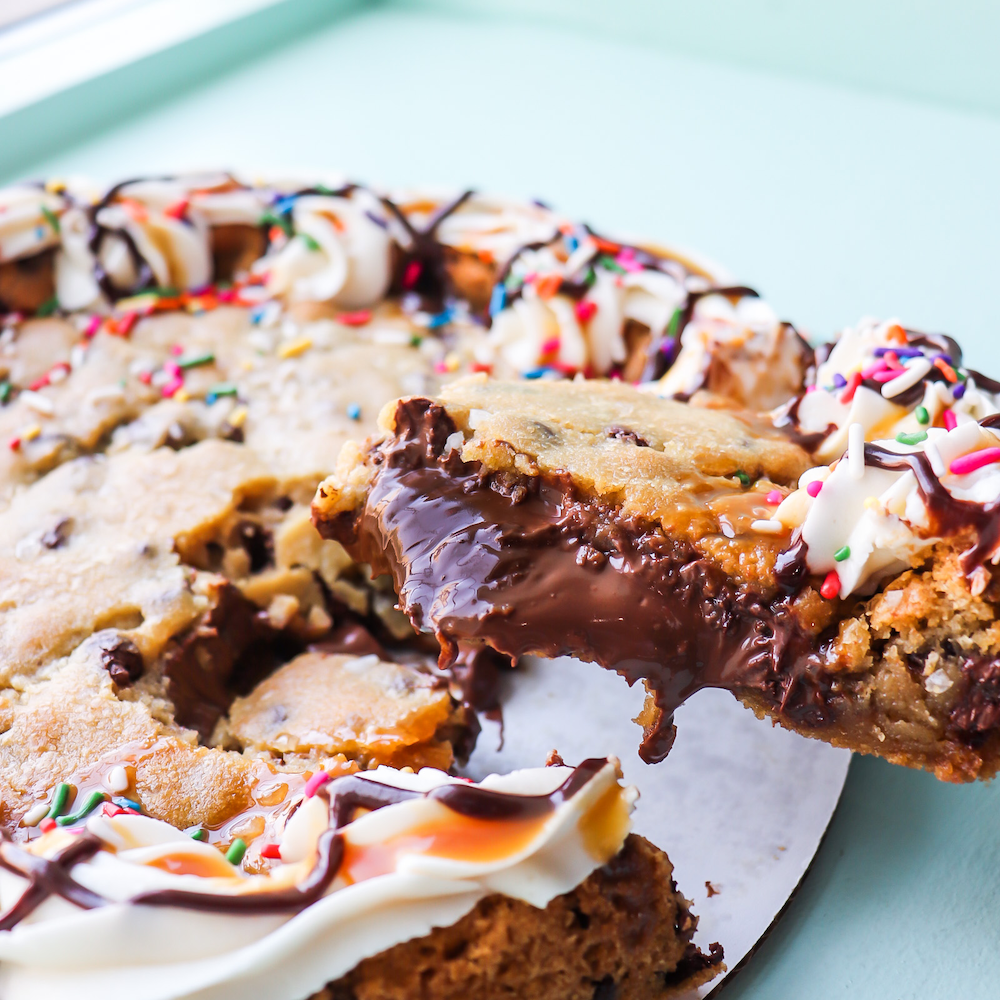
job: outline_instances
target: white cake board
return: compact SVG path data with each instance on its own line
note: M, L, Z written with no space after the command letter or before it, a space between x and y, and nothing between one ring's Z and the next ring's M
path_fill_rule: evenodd
M621 760L626 782L638 786L642 795L634 816L634 828L670 855L679 889L691 899L700 922L695 940L706 950L711 941L721 942L730 974L767 932L807 871L834 811L846 777L850 754L761 722L725 691L703 690L676 714L677 740L667 760L657 765L645 765L636 753L642 730L630 720L639 713L645 694L638 685L631 690L615 673L568 658L551 661L528 658L504 681L504 749L498 750L499 727L487 722L465 773L474 778L541 764L554 748L571 764L591 756L615 755ZM697 994L704 997L721 983L718 979ZM718 892L709 897L706 882Z

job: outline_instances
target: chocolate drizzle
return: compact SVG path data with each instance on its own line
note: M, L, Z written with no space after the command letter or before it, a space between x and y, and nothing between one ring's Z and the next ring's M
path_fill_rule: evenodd
M1000 498L986 505L956 498L946 489L935 473L925 452L897 453L868 442L865 446L865 465L889 471L911 470L914 474L920 494L928 511L931 533L949 538L969 530L976 540L961 556L962 569L969 574L992 554L1000 540Z
M69 875L72 867L93 857L103 846L99 839L85 832L51 859L43 858L13 846L5 834L0 834L0 868L28 880L28 886L15 904L0 916L0 931L10 930L36 910L45 900L58 895L82 909L93 909L105 905L107 900L78 883ZM16 857L16 863L10 855Z
M334 828L322 832L317 841L317 859L313 868L301 884L292 888L268 892L255 892L239 894L220 894L171 889L147 892L134 897L129 902L133 905L183 908L202 912L237 913L248 915L296 913L320 899L335 879L343 859L344 841Z
M133 184L141 182L143 178L133 178L121 182L111 187L99 201L88 209L88 247L94 258L94 277L101 290L110 301L114 302L123 297L155 286L155 279L152 268L140 252L132 236L124 228L113 228L100 224L96 218L101 210L111 205L124 189ZM138 277L131 288L123 289L116 286L101 262L101 253L105 240L113 235L123 241ZM164 181L170 178L157 178Z
M687 295L676 322L672 322L664 334L653 340L648 349L646 367L639 380L645 382L658 380L664 376L675 360L680 336L693 317L696 306L699 300L711 295L720 295L732 298L759 297L757 291L747 286L715 286L699 291L688 291Z
M800 625L788 596L763 592L734 582L690 545L666 537L658 525L633 518L578 495L568 477L491 473L443 448L455 427L445 410L427 399L410 399L396 406L396 435L374 456L379 468L363 511L319 524L320 532L345 544L357 559L393 575L400 603L418 629L435 631L442 648L442 666L455 659L459 642L485 644L507 655L585 655L633 682L644 680L659 710L647 726L641 753L648 762L663 759L673 740L672 712L689 696L706 685L756 693L776 709L807 726L827 721L836 693L833 681L822 669L817 639Z
M782 432L795 444L809 452L814 452L830 434L837 430L837 425L830 422L822 432L808 432L802 431L799 417L799 409L806 394L801 394L777 410L773 418L773 426Z
M142 893L128 901L133 905L186 908L203 912L237 913L246 915L296 913L314 903L330 888L342 864L345 846L341 830L352 821L358 809L372 811L422 797L436 801L458 815L486 821L526 820L545 816L573 797L608 764L606 758L581 762L558 788L548 795L525 795L501 792L466 783L449 783L424 792L400 788L352 774L335 780L317 793L328 800L331 824L318 838L316 863L301 884L290 889L234 894L205 893L170 889ZM0 866L29 880L29 887L14 906L0 917L0 930L10 930L52 895L59 895L83 909L94 909L114 902L80 886L68 874L73 865L87 860L104 847L102 841L86 832L55 857L47 860L3 841L0 850ZM5 856L4 850L16 852L17 864Z
M424 229L417 229L395 202L386 196L381 198L382 204L401 225L410 239L410 245L404 249L403 271L414 262L419 266L416 278L408 290L415 292L422 297L430 308L437 310L443 307L448 283L445 265L444 245L437 239L437 229L444 220L459 209L474 194L474 190L466 190L451 202L436 211Z

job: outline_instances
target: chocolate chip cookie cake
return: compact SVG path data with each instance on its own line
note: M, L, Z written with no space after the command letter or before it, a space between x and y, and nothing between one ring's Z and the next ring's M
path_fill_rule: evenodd
M0 190L0 997L131 995L137 999L394 1000L405 997L660 998L682 993L720 974L723 950L693 943L697 921L675 884L666 854L628 831L635 798L612 758L540 767L473 783L453 775L477 739L477 709L497 708L494 679L510 662L477 638L450 640L448 668L439 668L436 642L414 631L387 579L311 524L310 502L344 446L379 434L377 412L397 397L435 397L451 378L480 374L538 385L579 377L650 381L683 398L701 391L777 404L799 389L812 358L808 346L751 291L683 254L609 241L543 207L474 194L386 193L341 181L245 183L226 175L131 180L104 191L61 181ZM801 471L800 451L777 436L782 482Z
M1000 594L993 567L1000 554L1000 383L965 367L955 341L869 320L818 351L802 391L768 414L751 412L738 400L705 392L686 404L676 400L670 376L650 384L460 380L433 397L409 397L385 407L379 435L364 446L345 445L337 471L320 486L313 508L320 531L392 578L413 624L438 634L446 664L460 643L483 643L510 656L574 654L646 683L643 753L647 760L663 759L674 739L673 709L706 685L729 689L759 715L808 735L960 781L995 775L1000 761Z

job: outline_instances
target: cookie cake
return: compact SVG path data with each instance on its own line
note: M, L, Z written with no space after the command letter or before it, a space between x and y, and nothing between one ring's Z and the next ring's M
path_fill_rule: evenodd
M10 1000L71 991L85 998L125 990L138 998L384 999L410 996L669 997L709 981L724 970L722 948L694 944L697 923L662 851L628 831L637 796L612 758L563 763L556 753L533 768L472 783L455 775L477 740L479 711L497 711L497 680L511 661L478 642L460 643L447 667L439 667L437 642L413 630L390 584L312 526L310 502L345 443L378 434L377 412L397 397L434 394L455 377L478 373L513 379L658 375L682 326L708 319L716 275L681 256L635 248L628 253L544 207L474 194L388 193L341 181L246 183L224 174L131 180L102 191L77 181L25 185L0 192L0 528L4 579L0 632L0 995ZM600 244L574 299L536 280L574 239L581 258ZM789 328L778 323L751 334L763 351L795 343L789 378L807 355ZM749 290L728 289L734 317L761 309Z

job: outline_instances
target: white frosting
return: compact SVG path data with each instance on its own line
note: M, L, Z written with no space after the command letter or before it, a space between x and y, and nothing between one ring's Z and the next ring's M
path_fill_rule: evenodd
M774 310L763 300L750 296L740 297L734 305L723 295L708 295L696 301L691 320L681 334L681 349L674 363L656 386L657 393L664 396L689 396L702 387L728 396L757 409L767 409L780 404L799 391L804 377L804 345L792 327L780 322Z
M456 210L443 219L437 229L437 237L440 242L465 252L482 253L503 264L523 247L533 243L551 240L566 222L549 208L533 203L485 194L474 193ZM413 219L419 226L428 222L431 217L427 214ZM444 207L454 196L438 201L436 208ZM398 199L404 201L412 199L413 195Z
M625 326L631 319L648 327L654 337L662 336L675 312L685 300L689 286L669 272L639 265L626 248L610 268L595 239L582 230L553 244L520 253L511 264L507 285L520 292L494 313L491 339L497 351L514 370L524 373L542 366L564 372L580 370L602 375L626 360ZM580 300L551 290L549 283L557 279L579 282L590 273L590 288Z
M131 237L139 254L150 267L157 286L185 289L197 288L208 284L212 277L212 262L205 220L189 211L182 220L165 214L153 200L144 205L137 199L133 202L127 188L122 193L130 201L113 203L98 210L96 220L99 225L114 231L103 240L99 251L100 263L117 287L127 290L137 282L140 276L133 262L124 238L119 232Z
M794 496L804 509L800 535L807 544L807 564L811 572L825 574L835 569L839 579L841 596L873 589L878 582L909 567L914 557L939 541L930 531L927 510L912 470L890 471L866 465L860 478L852 475L850 461L845 458L834 464L815 499L801 489L783 502L788 505ZM908 446L893 439L875 442L882 447L899 454L925 452L946 491L958 499L984 504L1000 499L1000 464L992 463L958 476L949 471L952 460L979 450L1000 445L1000 435L970 420L949 431L939 427L928 430L926 440ZM808 474L800 482L801 488L817 476ZM846 549L850 554L838 561L833 555Z
M355 309L376 304L386 294L391 280L392 246L384 211L376 198L367 191L357 189L347 196L304 195L296 199L292 211L294 235L278 249L255 263L254 272L267 275L267 288L273 295L287 295L291 300L329 302L346 309ZM382 220L382 226L372 217Z
M967 378L959 399L955 397L954 385L940 381L925 383L924 396L919 402L906 407L899 405L899 393L906 385L918 382L930 372L935 351L925 345L921 348L928 357L900 358L906 372L900 374L899 379L883 383L878 392L866 386L859 387L848 402L842 401L846 382L854 372L866 372L879 361L876 351L899 347L898 334L902 327L898 319L883 321L865 318L855 327L844 329L825 361L817 367L814 390L804 396L798 408L799 423L804 432L825 432L831 423L836 426L817 450L817 457L831 462L845 451L847 427L855 423L863 424L866 440L893 437L900 432L909 433L924 429L914 415L918 405L926 408L931 426L949 408L959 422L965 419L979 420L1000 410L1000 399L976 386L974 377Z
M267 253L251 266L266 295L298 302L323 302L351 312L377 305L391 286L395 248L411 249L413 235L375 190L333 182L320 188L301 178L246 184L224 173L132 181L113 190L95 214L100 198L84 185L13 188L0 192L0 260L55 248L56 299L63 310L106 310L109 306L96 275L103 271L116 295L127 296L147 279L159 287L191 291L209 285L213 279L212 226L265 226L268 237ZM627 361L626 329L634 321L660 339L690 292L703 292L710 284L698 267L669 252L657 257L601 240L540 204L475 193L456 204L457 193L394 192L391 199L415 232L426 231L447 208L435 229L435 239L505 274L505 286L494 287L493 326L487 343L481 340L481 317L470 315L467 302L450 302L436 317L423 313L404 294L400 305L415 324L434 328L449 323L460 345L466 332L476 365L533 375L606 374ZM686 335L681 370L696 378L717 342L744 345L749 334L757 337L751 354L765 352L773 373L781 327L763 304L744 300L733 309L725 299L710 297L699 302L694 313L697 329ZM558 293L561 279L589 286L583 297ZM92 214L101 231L94 251ZM402 275L403 289L420 278ZM251 294L241 282L240 301Z
M815 574L837 573L840 596L871 592L879 582L913 564L914 558L938 541L930 533L927 511L912 471L885 471L863 464L863 443L869 440L894 453L925 452L941 484L955 497L986 505L1000 499L1000 465L990 463L973 472L957 476L949 472L952 459L998 444L998 434L980 427L978 421L1000 411L1000 399L976 385L976 378L917 335L908 334L898 320L863 319L856 327L844 330L824 362L817 366L814 385L793 404L802 433L827 433L815 454L827 466L804 475L798 489L785 498L774 515L788 528L801 527L801 537L807 544L806 566ZM815 499L806 489L809 480L826 480ZM908 390L923 384L921 395L910 401ZM875 386L859 384L859 380L874 380ZM784 409L773 414L783 419Z
M261 193L231 188L231 179L215 175L136 181L121 187L112 201L97 211L96 222L107 230L99 246L99 263L117 289L128 292L141 277L126 240L130 239L141 258L147 263L158 286L189 290L208 285L213 278L209 226L229 222L258 223L265 202ZM76 311L101 304L102 294L95 277L95 257L89 245L90 225L84 206L71 205L62 218L60 250L56 258L56 293L61 307Z
M419 842L397 848L386 873L347 885L340 875L322 898L296 915L251 915L135 905L127 901L140 892L173 888L223 894L261 892L296 885L311 871L317 837L328 828L328 807L321 796L306 800L287 823L280 846L282 859L267 875L249 875L228 864L215 847L197 842L164 823L137 815L91 818L86 827L106 848L71 870L74 880L116 903L85 911L60 898L51 898L12 930L0 933L0 995L6 1000L27 1000L65 995L91 1000L126 994L136 1000L242 1000L253 995L275 1000L301 1000L352 969L361 959L460 919L485 895L502 893L540 907L579 884L609 857L596 857L580 821L589 810L631 810L635 791L619 788L619 796L606 796L617 783L616 766L609 763L570 799L547 816L527 842L507 853L477 861L420 853ZM415 799L365 814L341 831L349 846L387 845L410 831L449 821L456 815L435 800ZM557 766L486 778L482 787L519 794L548 794L565 781L571 769ZM378 782L422 790L461 780L431 769L408 775L385 767L364 774ZM163 858L201 860L211 866L212 876L174 874L152 865ZM0 911L9 908L23 892L25 881L0 868ZM73 834L57 829L32 844L31 850L47 856L66 846ZM619 849L626 832L624 823L611 854Z
M267 276L268 293L300 300L331 302L348 310L376 304L387 291L391 275L391 240L378 197L360 188L345 196L282 194L308 185L245 186L225 175L194 175L175 178L134 181L119 188L110 202L96 212L96 222L105 229L96 260L90 246L89 205L98 199L81 187L62 195L38 187L0 189L0 260L15 259L56 246L56 295L63 309L78 310L106 305L94 273L98 262L118 291L129 292L141 278L129 240L159 286L191 291L209 284L213 279L210 227L226 225L259 226L276 205L290 198L293 238L280 240L254 269Z
M53 224L53 219L57 220L66 207L65 199L59 195L38 187L18 186L0 189L0 262L10 261L37 253L59 244L59 234Z

